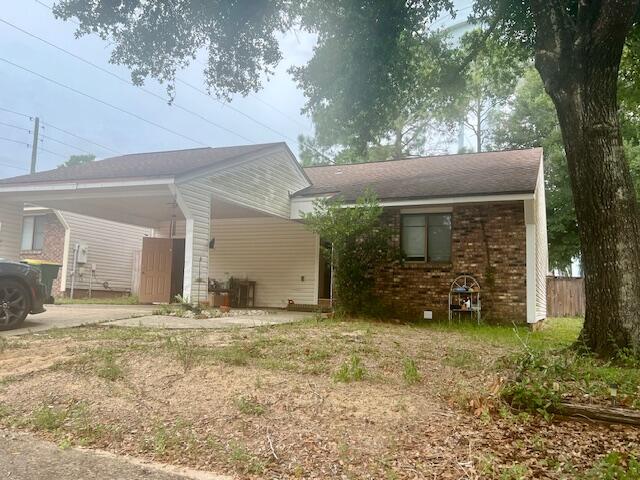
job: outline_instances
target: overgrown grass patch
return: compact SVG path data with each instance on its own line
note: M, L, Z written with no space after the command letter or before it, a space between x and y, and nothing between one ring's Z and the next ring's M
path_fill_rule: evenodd
M139 304L139 298L135 295L125 295L111 298L81 298L57 297L54 302L61 305L70 304L75 304L118 305L135 305Z
M640 369L615 360L603 360L571 348L566 348L559 350L541 351L531 350L504 358L505 366L512 376L503 391L503 397L516 408L543 413L553 410L560 401L568 401L611 404L611 388L615 385L617 392L616 403L627 407L640 408Z
M102 347L96 348L84 349L77 353L72 359L56 363L51 368L55 370L69 370L89 375L95 375L109 381L115 381L124 378L124 371L117 357L127 350Z
M418 370L415 360L411 358L407 357L403 359L403 379L408 385L412 385L420 382L421 376Z

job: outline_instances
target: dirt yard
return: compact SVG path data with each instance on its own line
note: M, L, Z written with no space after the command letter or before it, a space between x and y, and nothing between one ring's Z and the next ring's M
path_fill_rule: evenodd
M190 331L94 326L54 331L0 341L0 425L10 428L30 430L65 447L77 444L245 478L434 478L441 479L600 478L593 469L611 452L636 455L640 450L640 429L518 414L501 405L494 395L505 357L521 348L515 335L503 328L499 335L468 329L429 328L358 322L310 322L240 330Z

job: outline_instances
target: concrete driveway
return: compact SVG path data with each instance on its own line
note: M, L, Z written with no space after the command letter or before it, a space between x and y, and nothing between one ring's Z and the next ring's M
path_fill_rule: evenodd
M0 335L9 336L19 335L57 328L73 327L88 324L92 324L149 315L158 306L148 305L100 305L77 304L73 305L46 305L47 312L41 314L28 316L22 328L0 332Z

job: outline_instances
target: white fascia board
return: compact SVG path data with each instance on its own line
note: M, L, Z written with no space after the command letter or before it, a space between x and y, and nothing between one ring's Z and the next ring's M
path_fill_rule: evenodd
M60 277L61 279L59 287L60 292L65 292L66 290L67 276L69 268L69 254L71 235L70 225L69 225L61 211L57 210L52 210L65 230L63 248L63 253L61 273Z
M99 182L78 182L56 183L50 183L19 185L10 185L0 186L0 193L40 192L61 191L73 191L87 189L112 188L124 187L126 188L140 186L169 185L174 183L174 178L158 178L156 179L111 181Z
M387 200L379 202L380 206L385 207L425 207L443 205L494 202L525 201L534 199L534 193L524 193L520 194L482 195L455 197L448 197L425 199L395 200ZM333 196L333 194L328 195L308 197L296 197L291 200L291 213L290 218L297 220L302 218L302 213L310 213L313 209L313 203L317 200ZM355 206L355 203L345 203L344 205L348 207Z

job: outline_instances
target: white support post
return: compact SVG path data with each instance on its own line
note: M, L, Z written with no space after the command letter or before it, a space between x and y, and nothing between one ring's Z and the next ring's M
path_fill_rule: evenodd
M535 208L533 200L526 200L524 203L526 231L526 315L528 324L532 324L536 323L536 235Z
M21 242L22 236L23 203L13 203L7 202L4 198L0 198L0 257L7 260L18 261L20 257Z

